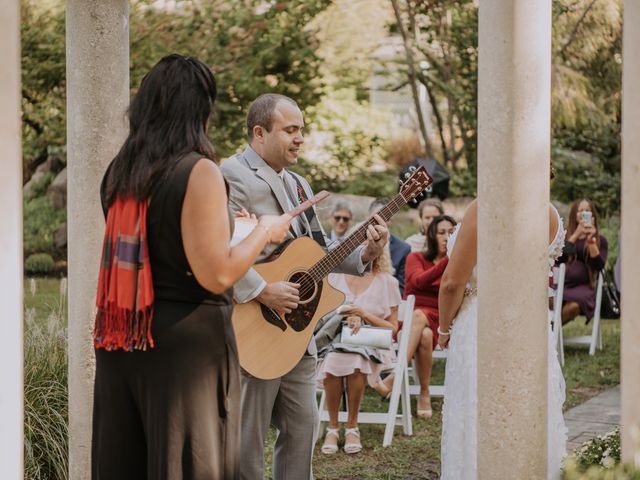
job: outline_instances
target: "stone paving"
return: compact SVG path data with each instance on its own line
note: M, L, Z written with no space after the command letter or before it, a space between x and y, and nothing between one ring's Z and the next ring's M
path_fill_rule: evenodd
M615 427L620 425L620 385L605 391L583 403L567 411L564 415L566 424L569 430L568 437L567 450L570 452L585 442L595 437L612 431Z

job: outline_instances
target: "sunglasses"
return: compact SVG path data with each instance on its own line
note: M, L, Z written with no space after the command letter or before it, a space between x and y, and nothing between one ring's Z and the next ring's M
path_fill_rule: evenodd
M333 217L335 221L339 221L348 222L351 220L351 217L337 215Z

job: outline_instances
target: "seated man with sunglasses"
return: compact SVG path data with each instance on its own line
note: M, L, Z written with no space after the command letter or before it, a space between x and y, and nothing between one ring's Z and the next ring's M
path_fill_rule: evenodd
M353 214L350 205L345 202L337 202L332 213L332 229L330 235L330 241L342 241L347 235L347 233L351 227Z

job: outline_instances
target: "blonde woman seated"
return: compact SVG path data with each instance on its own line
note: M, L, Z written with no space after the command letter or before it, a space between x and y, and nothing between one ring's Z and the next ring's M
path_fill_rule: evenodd
M344 451L348 454L354 454L361 451L362 447L358 425L358 413L367 383L372 386L378 381L380 372L390 367L395 358L393 351L366 347L359 347L338 343L338 336L325 350L320 352L321 359L318 367L317 382L325 388L329 422L321 451L325 454L337 453L340 439L340 426L338 420L338 415L343 389L343 383L346 383L348 419L345 426ZM373 261L372 272L366 276L360 277L343 274L330 274L329 279L330 283L346 295L346 305L340 312L347 324L357 331L363 325L392 328L395 334L397 327L397 314L401 298L399 293L398 282L393 276L389 252L385 248L385 252Z

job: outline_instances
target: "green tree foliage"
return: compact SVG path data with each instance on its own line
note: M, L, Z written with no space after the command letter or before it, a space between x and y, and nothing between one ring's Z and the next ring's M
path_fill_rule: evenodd
M415 64L416 80L426 88L438 134L441 158L444 163L456 169L459 158L464 158L471 171L475 171L476 145L476 125L478 37L477 33L478 15L477 7L473 0L450 0L432 1L409 0L400 4L400 23L391 24L391 33L404 29L408 35L404 46L411 50ZM407 77L403 82L409 81Z
M219 93L211 133L220 157L234 153L242 144L245 137L244 118L247 106L259 94L270 91L288 95L296 99L303 108L314 105L319 98L318 91L322 84L318 71L320 60L316 53L315 31L308 27L311 20L328 6L331 0L294 0L286 2L265 2L261 0L220 0L179 2L179 7L172 10L155 8L151 0L135 0L130 5L131 69L132 94L144 75L163 56L174 53L196 56L211 66L216 74ZM52 151L64 151L66 142L65 89L65 38L64 1L52 0L43 6L34 0L22 0L23 129L25 172L30 173Z
M397 190L397 183L394 177L397 171L386 172L387 167L384 161L386 157L386 147L385 128L389 121L389 115L372 109L367 102L358 102L354 88L345 88L328 92L317 105L310 110L314 119L314 132L308 139L305 149L305 156L294 169L308 179L315 191L323 189L347 193L378 196L394 194ZM309 160L310 155L314 160Z
M45 160L48 154L64 152L66 142L66 112L65 51L65 21L63 3L58 1L43 4L28 0L22 0L21 5L21 20L22 116L23 162L24 181L28 180L37 165Z
M174 52L196 56L211 66L216 75L218 90L212 136L220 157L225 157L240 149L246 137L245 117L248 104L261 93L272 92L284 94L296 99L303 109L318 102L317 90L321 85L318 69L320 62L315 52L317 45L313 32L305 26L329 4L329 0L279 2L271 4L256 0L235 1L219 0L186 3L179 13L154 10L141 3L134 6L131 13L131 36L132 86L138 86L142 77L160 57Z
M218 95L210 132L220 158L226 157L242 147L246 137L244 121L248 104L261 93L276 92L291 96L305 109L317 104L322 84L319 69L321 62L316 52L318 44L310 21L330 4L331 0L293 0L286 2L265 2L261 0L194 0L177 3L176 9L157 9L152 0L133 0L130 6L130 49L132 94L136 91L143 77L160 58L174 52L198 57L211 66L216 75ZM28 180L37 167L51 154L58 154L66 161L65 13L63 0L22 0L22 85L24 182ZM35 190L37 195L25 201L25 254L46 252L58 259L62 252L56 252L53 246L52 233L65 222L66 212L52 208L42 195L52 177L48 175Z
M397 188L397 169L387 167L388 141L395 130L390 112L373 107L369 101L371 79L374 72L374 57L383 40L379 33L384 33L392 13L386 0L334 0L331 5L313 20L312 28L317 31L319 46L317 51L321 60L320 71L324 82L318 103L307 110L309 129L302 158L294 169L308 178L315 190L325 189L340 192L375 196L396 194Z
M565 173L571 177L557 179L554 191L558 198L566 201L577 196L603 197L596 201L606 212L615 213L619 208L622 0L553 0L552 97L553 114L552 125L554 162L558 162L559 178ZM476 190L467 182L475 183L478 38L477 34L478 2L471 0L408 0L397 4L401 6L400 23L390 25L390 33L397 33L403 27L408 35L405 45L412 50L417 80L426 87L433 112L433 122L436 126L442 160L455 169L468 166L471 174L454 183L457 190ZM567 150L585 152L596 161L586 163L571 163L572 155L564 155ZM404 75L399 82L409 82L410 75ZM457 163L460 158L466 160L461 164Z

